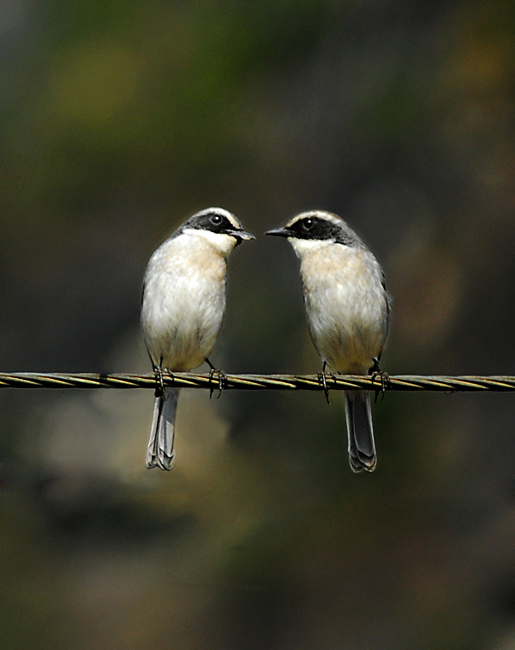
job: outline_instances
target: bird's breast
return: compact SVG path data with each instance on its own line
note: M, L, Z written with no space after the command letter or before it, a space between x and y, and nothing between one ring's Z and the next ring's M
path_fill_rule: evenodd
M380 355L385 341L387 330L387 312L386 295L382 283L382 270L370 251L336 244L304 256L301 262L301 271L306 309L311 337L321 357L327 361L334 371L362 374L371 367L371 359Z
M146 344L155 364L163 356L163 366L172 370L187 370L200 366L212 350L220 329L225 308L225 279L226 263L224 257L216 254L207 246L177 246L178 239L171 241L169 246L163 245L152 257L146 274L142 308L142 327Z

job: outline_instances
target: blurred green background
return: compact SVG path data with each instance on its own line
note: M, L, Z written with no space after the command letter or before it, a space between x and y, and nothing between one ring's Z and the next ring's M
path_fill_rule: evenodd
M515 374L515 130L515 4L509 1L291 0L176 2L153 0L0 0L0 266L2 297L0 368L5 371L149 372L138 324L141 282L149 256L171 231L197 210L215 204L231 209L258 236L302 210L318 207L339 213L361 234L384 265L395 316L382 366L391 374ZM0 642L3 649L341 650L509 650L515 646L515 405L512 394L389 394L373 408L380 464L374 475L353 475L348 467L342 395L334 395L328 408L322 394L232 391L210 401L205 391L183 391L178 409L177 467L171 474L144 469L153 398L150 391L28 391L0 390ZM261 237L236 251L229 261L228 312L212 362L229 372L316 372L321 368L305 326L297 261L286 242Z

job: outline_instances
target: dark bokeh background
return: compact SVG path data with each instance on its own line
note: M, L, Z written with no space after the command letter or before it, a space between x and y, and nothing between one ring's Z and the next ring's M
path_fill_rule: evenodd
M317 207L340 213L358 230L383 263L394 302L394 323L382 366L392 374L515 374L515 183L515 5L510 1L292 0L177 2L153 0L0 0L0 279L2 287L0 369L7 371L149 371L138 325L141 280L150 254L165 237L197 209L217 204L233 210L257 236L302 210ZM511 394L389 394L373 408L380 463L374 475L354 476L348 467L341 394L327 407L322 394L227 392L217 401L202 391L183 391L178 418L177 466L171 475L143 468L153 400L150 391L26 391L0 390L0 631L2 649L66 649L341 650L509 650L515 646L515 405ZM316 372L321 367L306 333L296 258L287 243L262 237L236 250L229 263L228 312L213 362L230 372Z

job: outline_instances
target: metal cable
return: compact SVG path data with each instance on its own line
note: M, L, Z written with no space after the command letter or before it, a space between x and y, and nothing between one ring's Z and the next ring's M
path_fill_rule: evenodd
M362 389L378 391L415 391L419 390L453 392L458 391L506 391L515 390L515 376L434 376L398 375L381 378L349 375L327 375L327 388L331 390ZM157 383L154 373L142 374L50 373L17 372L15 373L0 373L0 388L42 388L59 389L70 388L93 389L103 388L132 389L139 388L156 389ZM254 390L266 389L281 390L323 390L321 375L266 375L244 374L233 375L221 373L199 374L181 372L163 376L163 382L165 386L196 388L206 388L216 392L219 388Z

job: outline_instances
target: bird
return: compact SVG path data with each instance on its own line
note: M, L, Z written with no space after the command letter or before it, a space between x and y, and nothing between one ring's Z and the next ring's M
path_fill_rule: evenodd
M213 371L217 372L208 358L213 349L219 334L225 310L225 297L227 258L233 249L244 240L256 239L253 235L245 231L239 219L228 210L218 207L210 207L194 214L175 231L151 256L144 276L141 309L141 326L144 340L157 380L151 431L146 458L147 469L157 467L162 470L171 470L175 463L175 417L179 393L178 387L164 387L163 373L189 371L207 361Z
M380 370L379 362L387 337L391 315L391 298L387 292L383 270L373 254L345 220L333 213L322 210L314 210L301 213L289 220L284 227L269 230L265 234L287 238L299 259L304 302L310 335L315 348L323 362L322 377L327 399L326 369L339 374L374 375L388 376ZM377 458L373 430L369 390L346 390L345 398L349 459L353 472L372 471L376 468Z

